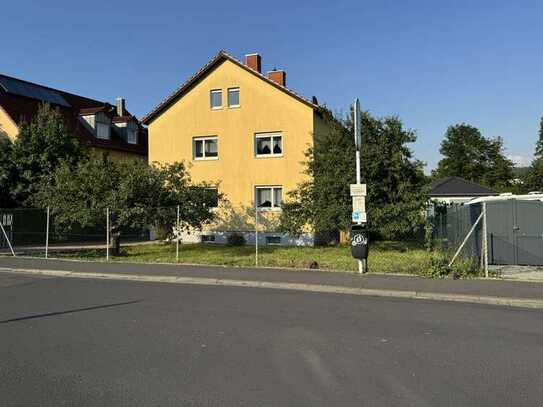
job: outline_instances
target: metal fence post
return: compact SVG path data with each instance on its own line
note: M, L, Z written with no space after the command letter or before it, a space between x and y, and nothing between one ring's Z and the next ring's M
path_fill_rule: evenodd
M2 230L4 236L7 242L13 256L14 257L16 257L16 255L14 251L10 241L4 228L1 219L0 222L0 227Z
M110 245L109 242L110 238L109 218L109 208L110 207L106 208L106 260L109 261L109 249Z
M489 278L488 265L488 249L487 228L487 207L486 202L483 202L483 248L484 254L483 252L484 262L485 278Z
M259 267L258 266L258 208L259 207L255 206L255 266Z
M45 255L46 260L48 258L48 254L49 236L50 218L50 209L48 205L46 215L46 238Z
M179 260L179 240L180 238L179 233L180 213L180 208L178 204L176 214L176 231L175 235L176 239L176 261L178 264Z

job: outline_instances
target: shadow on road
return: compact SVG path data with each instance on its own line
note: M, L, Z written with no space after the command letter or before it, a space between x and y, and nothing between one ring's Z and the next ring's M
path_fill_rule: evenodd
M134 300L131 301L116 303L95 306L54 312L32 315L15 318L0 321L0 324L27 320L48 317L60 315L80 312L107 308L120 306L133 304L141 302L141 300Z

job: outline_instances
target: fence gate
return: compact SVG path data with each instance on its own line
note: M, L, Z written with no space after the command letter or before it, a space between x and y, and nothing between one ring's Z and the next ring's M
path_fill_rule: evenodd
M533 265L543 265L543 203L539 201L530 201L508 200L494 202L487 204L488 212L488 223L490 264Z
M515 204L516 209L515 214L515 220L514 233L516 240L516 246L517 250L516 257L516 264L525 265L543 265L543 204L539 201L516 201Z

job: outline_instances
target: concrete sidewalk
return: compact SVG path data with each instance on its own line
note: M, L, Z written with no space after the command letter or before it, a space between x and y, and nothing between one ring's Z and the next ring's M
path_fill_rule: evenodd
M193 284L224 285L293 289L302 289L308 291L331 292L394 297L473 302L502 305L533 306L543 309L543 284L497 280L479 280L426 279L421 277L377 274L360 275L351 273L302 270L294 271L282 269L221 267L153 264L89 262L64 260L0 257L0 271L15 271L44 274L55 276L91 278L105 278L157 282L167 282Z

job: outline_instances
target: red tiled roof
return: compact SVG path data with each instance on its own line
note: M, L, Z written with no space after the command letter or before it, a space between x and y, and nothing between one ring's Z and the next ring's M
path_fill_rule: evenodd
M112 117L112 121L116 123L116 117L115 107L108 103L99 101L70 93L25 81L0 74L0 78L3 77L22 82L27 83L46 89L52 90L60 94L71 107L54 105L64 117L67 125L80 139L83 144L89 147L93 147L131 153L139 155L147 156L148 152L148 138L146 129L140 126L138 144L130 144L123 140L115 130L115 126L112 126L111 136L111 140L104 140L96 138L92 132L86 127L80 119L81 114L92 114L103 111ZM19 124L23 121L30 122L38 110L39 106L43 103L41 100L10 93L6 91L0 85L0 105L15 123Z
M222 50L213 58L191 77L161 102L150 112L141 119L141 122L147 125L152 121L164 110L180 97L197 82L200 78L211 70L221 62L225 60L229 60L242 68L258 77L271 85L283 91L303 103L317 110L318 105L300 95L294 91L271 80L261 73L249 67L223 50Z

